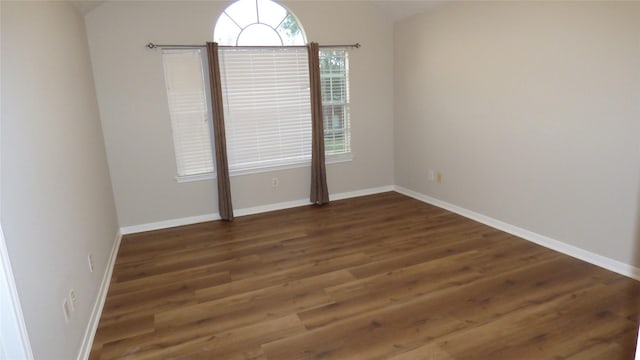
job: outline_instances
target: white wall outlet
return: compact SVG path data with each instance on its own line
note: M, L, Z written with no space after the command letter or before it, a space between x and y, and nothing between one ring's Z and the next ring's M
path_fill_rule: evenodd
M71 311L74 311L77 307L77 299L76 294L74 289L71 289L69 292L70 305Z
M279 179L277 177L273 177L275 178L272 178L272 187L278 187L279 183Z
M429 170L428 171L428 181L433 182L435 181L435 171L431 169Z
M92 255L90 252L88 255L88 259L89 271L92 272L93 272L94 268Z
M70 311L71 311L69 307L68 299L65 297L62 304L65 323L68 323L69 321L70 315Z

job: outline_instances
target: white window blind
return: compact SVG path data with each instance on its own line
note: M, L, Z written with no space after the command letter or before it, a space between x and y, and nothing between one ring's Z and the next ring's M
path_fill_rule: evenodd
M351 153L349 109L349 97L348 52L344 49L330 49L326 50L321 50L319 54L320 66L320 73L323 113L323 119L325 146L325 155L332 155Z
M206 61L203 57L204 51L199 49L163 50L163 60L167 93L173 136L178 176L182 177L213 172L214 168L213 164L211 136L211 125L209 120L208 101L208 83L204 78Z
M306 48L243 49L226 48L220 52L220 66L224 106L227 147L230 171L247 171L274 166L284 166L309 161L311 153L311 126L309 82L307 52Z

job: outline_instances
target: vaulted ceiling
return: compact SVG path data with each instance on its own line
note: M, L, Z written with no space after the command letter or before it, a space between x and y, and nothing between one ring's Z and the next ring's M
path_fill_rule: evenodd
M367 0L370 2L381 8L391 21L397 21L402 19L434 8L444 3L449 0ZM69 0L83 15L91 11L106 1L107 0Z

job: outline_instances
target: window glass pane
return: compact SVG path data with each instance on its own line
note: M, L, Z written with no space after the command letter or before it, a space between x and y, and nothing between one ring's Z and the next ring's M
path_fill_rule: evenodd
M243 31L240 34L237 41L238 46L262 45L273 46L279 46L283 45L282 41L279 35L270 27L266 25L262 24L253 24L248 27Z
M258 0L257 4L258 8L258 12L259 22L268 25L274 29L278 27L288 14L287 10L280 5L270 0Z
M218 44L223 45L236 45L236 41L239 35L241 30L229 17L225 12L219 18L216 24L214 32L215 35L214 39Z
M280 35L285 45L302 45L305 43L301 28L299 24L293 15L287 12L287 15L283 22L278 26L277 31Z
M232 19L242 28L244 28L254 23L258 22L256 5L255 0L239 0L227 7L225 11L229 16Z

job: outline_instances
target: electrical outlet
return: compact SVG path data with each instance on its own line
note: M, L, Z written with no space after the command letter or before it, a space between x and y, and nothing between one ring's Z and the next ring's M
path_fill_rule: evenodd
M429 171L428 169L428 181L433 182L435 181L435 171L430 169Z
M74 311L77 307L77 299L75 291L72 288L69 292L70 306L71 311Z
M272 187L278 187L279 183L279 179L277 177L273 177L275 178L272 178Z
M68 300L67 298L64 298L62 305L63 309L64 319L65 319L65 323L67 323L69 322L70 314L70 310Z
M94 267L92 255L90 252L88 255L88 259L89 271L93 273Z

